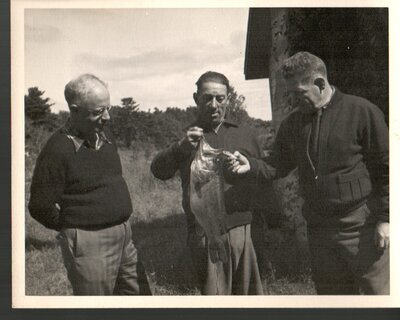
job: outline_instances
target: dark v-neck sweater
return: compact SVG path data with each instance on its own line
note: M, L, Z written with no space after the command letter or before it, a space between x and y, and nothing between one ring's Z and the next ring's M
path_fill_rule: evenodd
M106 143L98 150L83 146L76 150L72 141L62 131L57 131L49 140L39 155L32 180L29 207L31 216L48 228L59 230L64 227L71 227L93 229L103 228L121 223L128 219L132 211L132 206L127 186L122 176L122 169L119 156L113 138L109 139L114 143ZM111 133L107 130L106 135L110 137Z

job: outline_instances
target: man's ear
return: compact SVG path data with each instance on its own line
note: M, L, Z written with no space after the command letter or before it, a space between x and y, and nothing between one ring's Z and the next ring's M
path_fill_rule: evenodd
M326 85L326 83L325 79L321 77L318 77L314 80L314 84L319 87L320 92L321 92L325 89Z
M76 104L73 104L69 105L70 112L72 113L76 113L78 110L78 106Z
M196 92L193 93L193 98L197 106L197 103L198 105L197 100L198 96Z

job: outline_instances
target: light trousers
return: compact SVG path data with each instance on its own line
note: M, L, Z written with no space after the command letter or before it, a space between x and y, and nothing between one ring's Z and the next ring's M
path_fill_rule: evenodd
M129 220L122 224L98 230L86 230L74 228L68 228L62 229L58 237L67 273L72 286L74 295L150 295L151 293L146 274L142 265L137 259L137 251L132 241L132 232Z
M193 262L196 269L201 289L202 295L263 295L263 289L255 252L251 238L250 224L242 226L236 227L228 231L224 238L225 245L228 253L228 261L225 263L221 262L213 263L210 258L206 236L200 236L194 232L188 234L188 244L190 248Z

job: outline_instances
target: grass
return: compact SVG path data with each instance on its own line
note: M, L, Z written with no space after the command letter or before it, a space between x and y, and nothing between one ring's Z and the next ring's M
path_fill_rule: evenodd
M175 178L165 182L155 179L150 172L150 164L151 158L148 153L134 151L127 149L121 149L120 154L124 175L132 198L133 212L131 219L133 231L133 239L138 249L139 259L144 263L154 295L199 295L200 291L195 284L194 272L186 244L186 219L181 206L181 191L179 178ZM293 234L284 230L269 230L265 233L266 253L261 267L265 293L269 295L306 295L315 294L314 287L310 279L307 254L303 247L299 246ZM72 289L68 281L56 237L57 233L45 228L31 218L26 208L26 246L25 251L26 271L26 295L72 295ZM35 159L35 153L29 153L26 160L26 187L28 192ZM27 191L26 196L26 202L30 198Z

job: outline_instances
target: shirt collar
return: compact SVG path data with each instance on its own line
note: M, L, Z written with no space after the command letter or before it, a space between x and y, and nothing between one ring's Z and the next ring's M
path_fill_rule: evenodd
M217 134L218 134L218 132L220 128L223 124L224 120L216 127L211 129Z
M238 127L238 125L236 122L229 118L224 118L224 119L215 129L211 128L210 127L210 126L199 119L198 119L194 122L185 128L187 131L190 127L197 126L204 129L206 132L211 131L215 132L217 134L219 130L220 130L222 126L229 127L229 126Z
M336 90L334 86L331 86L332 90L332 92L329 100L323 107L322 105L322 109L326 109L327 108L332 104L333 98L336 92Z
M67 136L73 143L74 144L75 152L78 152L81 147L85 146L89 148L95 149L96 151L100 149L104 144L105 143L112 144L112 143L107 137L103 130L99 133L96 133L96 139L93 145L88 139L81 138L79 133L72 125L70 120L67 121L67 122L61 130L61 132Z

